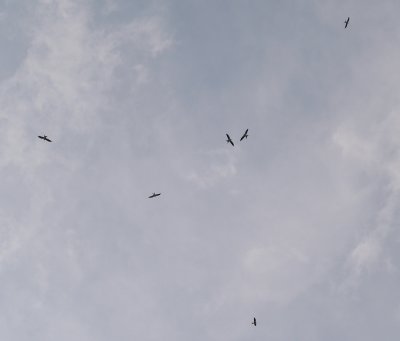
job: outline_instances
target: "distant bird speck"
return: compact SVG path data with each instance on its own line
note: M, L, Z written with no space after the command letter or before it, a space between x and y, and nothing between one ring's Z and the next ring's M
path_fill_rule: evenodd
M152 195L147 198L153 198L161 195L161 193L156 193L158 194L154 193Z
M255 326L257 325L256 318L254 317L252 324Z
M248 135L247 132L248 134L248 129L246 129L245 133L243 135L240 140L241 142L245 137L247 140Z
M349 23L350 18L348 17L346 21L343 23L345 23L345 27L346 29Z
M229 135L227 134L226 133L227 138L226 142L232 144L230 145L234 146L234 144Z
M48 142L53 142L45 135L43 136L38 136L38 138L42 139Z

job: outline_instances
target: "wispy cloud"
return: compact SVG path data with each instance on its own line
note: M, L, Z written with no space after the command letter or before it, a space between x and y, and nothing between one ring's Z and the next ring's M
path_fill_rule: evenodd
M196 163L196 169L190 170L186 178L196 184L200 189L206 189L214 186L221 181L228 177L233 177L237 172L236 165L237 161L231 150L218 150L216 151L199 153L197 154L198 160Z
M400 180L398 76L395 72L399 58L396 3L318 1L230 3L203 2L38 0L33 2L8 2L0 23L11 23L2 35L22 48L6 52L16 60L4 65L0 87L0 236L0 298L3 316L0 326L1 340L108 340L112 339L177 340L247 340L250 334L259 339L292 340L296 337L306 340L396 339L399 312L395 289L398 284L398 213ZM224 141L226 131L236 138L250 127L250 138L232 147ZM45 133L55 142L46 144L35 136ZM260 320L258 328L250 328L253 315ZM163 193L155 200L146 198L154 191ZM343 20L350 15L350 27L344 31ZM28 21L20 19L19 13L31 13Z

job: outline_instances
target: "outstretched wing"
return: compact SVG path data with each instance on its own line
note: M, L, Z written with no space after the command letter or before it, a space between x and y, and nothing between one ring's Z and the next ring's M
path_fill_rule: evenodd
M255 327L256 325L256 318L254 316L254 323L253 321Z
M45 140L49 142L52 142L52 140L50 140L50 139L46 137Z

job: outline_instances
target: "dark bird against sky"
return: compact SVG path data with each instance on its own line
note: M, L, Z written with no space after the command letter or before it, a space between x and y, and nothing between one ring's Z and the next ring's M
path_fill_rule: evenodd
M256 318L254 317L252 324L255 326L257 325Z
M241 142L245 137L247 140L248 135L247 132L248 134L248 129L246 129L245 133L243 135L240 140Z
M232 144L230 145L234 146L234 144L229 135L227 134L226 133L227 138L226 142Z
M152 195L147 198L153 198L161 195L161 193L156 193L158 194L154 193Z
M345 27L346 29L349 23L350 18L348 17L346 21L343 23L345 23Z
M38 138L42 139L49 142L53 142L45 135L43 136L38 136Z

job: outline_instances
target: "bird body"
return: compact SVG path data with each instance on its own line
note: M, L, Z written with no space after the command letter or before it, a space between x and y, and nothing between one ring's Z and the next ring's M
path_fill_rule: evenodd
M161 195L161 193L156 193L158 194L154 193L152 195L147 198L153 198Z
M343 23L345 23L345 27L346 29L349 23L350 18L348 17L346 21Z

